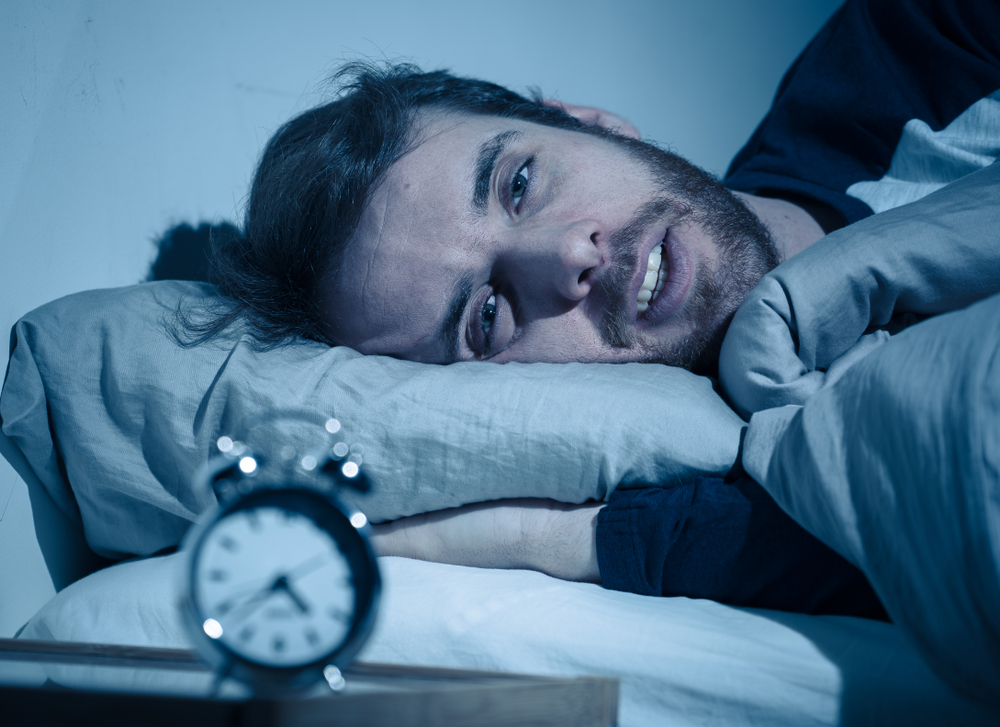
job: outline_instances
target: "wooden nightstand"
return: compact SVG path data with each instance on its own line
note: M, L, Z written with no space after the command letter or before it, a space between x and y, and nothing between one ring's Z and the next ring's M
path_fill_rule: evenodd
M319 725L380 727L485 726L606 727L617 723L618 680L592 677L562 678L356 662L345 672L346 686L336 693L324 685L301 696L265 699L254 698L238 684L227 680L213 697L214 676L191 651L78 643L0 639L0 720L5 725L166 725L185 727L245 725L253 727Z

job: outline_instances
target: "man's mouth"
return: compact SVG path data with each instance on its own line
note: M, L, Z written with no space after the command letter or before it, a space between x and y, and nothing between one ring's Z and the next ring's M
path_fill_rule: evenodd
M664 243L662 242L653 247L649 254L645 276L637 295L637 314L642 315L656 299L660 294L665 286L668 274L668 263Z

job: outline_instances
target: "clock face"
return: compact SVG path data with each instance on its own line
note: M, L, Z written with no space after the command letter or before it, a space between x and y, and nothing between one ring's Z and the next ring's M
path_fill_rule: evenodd
M272 504L229 511L206 532L195 557L192 595L204 632L244 659L267 666L288 667L307 665L322 659L344 643L352 625L356 600L351 566L332 535L304 513Z

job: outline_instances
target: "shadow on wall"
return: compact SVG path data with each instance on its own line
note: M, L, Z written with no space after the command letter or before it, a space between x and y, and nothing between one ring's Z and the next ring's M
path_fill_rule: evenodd
M167 280L186 280L211 282L211 258L213 246L223 244L241 234L237 227L229 223L210 224L203 222L196 229L189 224L185 223L170 228L155 243L158 249L158 253L149 270L146 281Z

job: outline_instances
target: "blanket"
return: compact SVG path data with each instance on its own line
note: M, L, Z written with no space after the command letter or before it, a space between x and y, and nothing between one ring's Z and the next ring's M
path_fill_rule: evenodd
M803 526L865 571L895 623L904 629L935 669L956 688L1000 710L1000 294L1000 164L994 164L914 204L883 213L834 235L772 272L739 309L723 348L721 378L737 409L751 416L742 461L747 471ZM927 318L892 336L880 329L901 316Z

